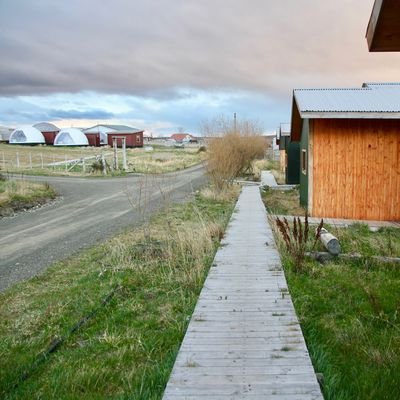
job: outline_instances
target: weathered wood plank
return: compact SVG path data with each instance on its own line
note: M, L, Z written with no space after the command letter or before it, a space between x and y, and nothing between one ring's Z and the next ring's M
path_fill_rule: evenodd
M295 400L322 399L320 391L287 286L280 260L257 188L245 187L237 204L237 210L232 219L222 245L217 253L193 314L162 400L196 399L224 400L273 398L279 400Z

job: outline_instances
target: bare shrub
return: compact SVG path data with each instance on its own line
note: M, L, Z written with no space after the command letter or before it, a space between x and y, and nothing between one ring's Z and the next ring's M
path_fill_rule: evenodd
M230 121L223 117L220 117L203 124L202 130L204 135L208 137L208 148L209 158L207 166L207 171L213 183L217 189L221 190L235 178L243 174L252 173L252 160L259 158L263 158L266 148L266 143L262 135L262 130L258 124L252 121L245 120L236 122Z

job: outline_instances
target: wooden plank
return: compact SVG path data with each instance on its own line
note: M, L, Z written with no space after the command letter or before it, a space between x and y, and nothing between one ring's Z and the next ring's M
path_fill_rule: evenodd
M239 399L258 399L273 395L275 399L322 399L321 394L288 290L279 257L261 200L258 187L244 187L222 246L217 253L193 314L170 377L163 399Z

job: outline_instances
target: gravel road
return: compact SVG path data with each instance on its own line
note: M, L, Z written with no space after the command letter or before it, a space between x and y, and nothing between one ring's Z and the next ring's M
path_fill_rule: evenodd
M97 242L103 241L112 235L141 222L145 216L173 202L180 202L187 198L189 194L203 185L206 180L202 165L171 174L144 176L130 176L122 178L102 179L47 177L28 177L32 180L47 182L62 196L56 202L34 211L23 213L11 218L0 219L0 293L15 283L37 275L51 264Z

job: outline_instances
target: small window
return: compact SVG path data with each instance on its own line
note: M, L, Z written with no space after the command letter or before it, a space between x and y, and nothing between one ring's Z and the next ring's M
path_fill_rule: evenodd
M139 135L137 135L136 138L136 142L139 143L141 142L141 139Z
M303 149L302 148L301 157L301 169L303 174L306 175L307 173L307 150Z

